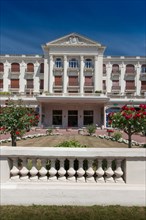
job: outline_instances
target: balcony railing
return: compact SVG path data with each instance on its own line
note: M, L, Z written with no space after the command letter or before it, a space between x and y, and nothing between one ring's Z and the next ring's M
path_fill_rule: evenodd
M134 86L126 86L126 91L135 90L137 88Z
M85 82L84 85L86 87L93 87L94 85L94 83L93 82L87 83L89 82Z
M1 170L0 176L1 186L1 204L19 204L17 205L24 204L50 204L54 205L58 204L62 205L67 204L82 204L87 205L104 204L111 205L115 204L128 205L136 205L145 206L145 188L146 158L145 149L121 149L109 148L111 149L95 148L68 148L70 149L65 148L19 147L1 147L1 158L0 162ZM57 200L60 196L61 200Z
M79 82L71 82L73 83L69 82L68 85L70 87L75 86L79 86Z
M117 85L114 86L113 84L112 89L113 90L120 90L121 88L121 86Z

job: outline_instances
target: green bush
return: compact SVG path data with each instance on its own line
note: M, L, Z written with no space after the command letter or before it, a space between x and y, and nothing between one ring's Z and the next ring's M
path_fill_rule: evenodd
M69 140L71 141L66 141L59 143L61 144L56 145L56 147L64 147L77 148L86 147L86 145L81 145L78 141L74 140Z
M114 141L118 141L121 137L122 139L122 135L121 132L117 132L119 131L115 132L114 133L112 137L116 140Z
M8 96L12 93L8 92L2 92L1 90L0 95L1 96Z
M46 130L46 134L51 135L53 132L53 128L49 128Z
M92 125L88 125L86 129L87 129L87 132L91 135L95 133L96 131L96 126L91 124Z

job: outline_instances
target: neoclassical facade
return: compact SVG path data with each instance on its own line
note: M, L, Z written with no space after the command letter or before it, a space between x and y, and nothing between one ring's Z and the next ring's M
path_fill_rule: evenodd
M120 107L125 104L137 106L142 103L146 103L146 57L103 56L106 47L98 43L76 33L73 33L43 45L42 46L44 56L36 55L0 55L0 100L1 106L5 105L8 97L15 100L22 99L28 106L39 109L40 117L40 125L47 127L49 126L53 126L65 128L70 127L81 127L92 124L104 125L105 128L107 124L107 113L110 111L119 111Z

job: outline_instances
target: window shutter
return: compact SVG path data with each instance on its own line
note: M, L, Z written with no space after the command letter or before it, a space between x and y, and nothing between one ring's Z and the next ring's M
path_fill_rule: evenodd
M11 88L19 88L19 79L11 79Z

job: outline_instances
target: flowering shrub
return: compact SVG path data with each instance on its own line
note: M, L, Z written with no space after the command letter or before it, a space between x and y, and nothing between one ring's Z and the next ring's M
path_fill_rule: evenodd
M0 133L5 133L9 132L11 135L12 142L12 146L16 146L16 143L17 137L21 137L28 129L34 125L38 125L37 124L39 120L39 115L35 115L35 111L23 105L22 101L20 99L17 103L9 99L6 106L1 108L0 111Z
M139 104L139 110L137 110L133 107L126 106L126 105L122 107L120 112L114 113L113 112L108 115L110 124L112 125L112 127L121 129L122 130L128 135L128 146L131 147L131 136L135 133L142 132L146 130L146 106L145 104L141 104L140 106Z

